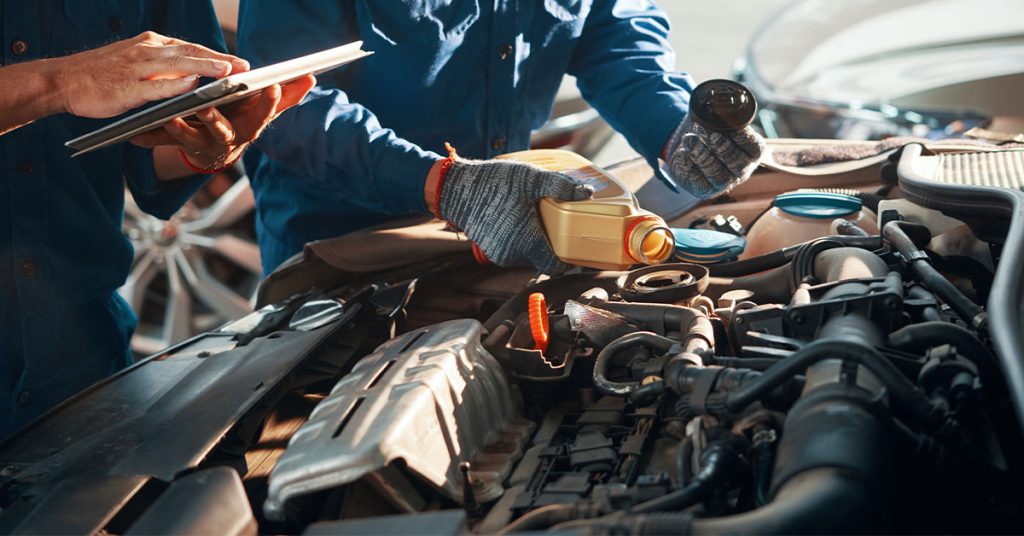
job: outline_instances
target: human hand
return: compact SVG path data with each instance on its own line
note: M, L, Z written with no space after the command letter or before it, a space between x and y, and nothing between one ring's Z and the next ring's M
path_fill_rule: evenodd
M666 147L665 158L670 176L691 193L700 198L707 199L733 188L749 178L757 166L766 147L764 140L750 126L731 133L716 132L701 125L687 115L670 139Z
M246 60L197 45L151 32L145 32L133 38L116 42L106 46L53 60L55 81L62 99L64 111L77 116L91 118L104 118L118 115L152 101L170 98L194 89L200 76L217 78L250 69Z
M222 111L212 107L195 113L199 122L191 123L181 118L176 118L162 127L133 137L130 141L136 145L150 148L163 145L179 146L191 165L197 169L212 170L222 168L236 160L244 151L248 143L257 138L265 127L282 112L300 102L316 82L314 76L308 75L283 85L273 85L256 94L227 106Z
M591 198L594 189L562 174L548 171L532 165L508 160L475 161L455 159L444 175L441 192L434 212L466 233L467 237L476 243L488 260L500 266L533 265L539 272L551 274L563 272L570 267L554 256L538 212L538 202L543 198L552 198L565 201L577 201Z

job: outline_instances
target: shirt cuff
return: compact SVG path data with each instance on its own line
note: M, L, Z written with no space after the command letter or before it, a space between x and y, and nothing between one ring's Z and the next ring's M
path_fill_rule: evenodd
M173 180L163 181L157 178L151 150L136 150L127 156L125 167L125 179L138 207L145 212L162 219L168 219L188 201L197 190L203 186L210 176L205 174L196 174Z

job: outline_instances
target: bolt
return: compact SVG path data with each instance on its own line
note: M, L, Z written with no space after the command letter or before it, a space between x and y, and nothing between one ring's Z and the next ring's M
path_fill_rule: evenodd
M790 315L790 320L795 324L799 325L804 323L804 317L801 313L797 312L795 312Z
M212 352L205 350L204 350L197 353L197 357L200 358L205 358L210 356Z

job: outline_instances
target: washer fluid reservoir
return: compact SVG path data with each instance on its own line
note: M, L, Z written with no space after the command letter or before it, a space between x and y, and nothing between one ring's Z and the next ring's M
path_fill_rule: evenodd
M640 208L635 196L618 180L586 159L570 151L545 149L516 152L498 157L532 164L547 170L566 174L593 187L595 195L589 200L568 202L546 198L539 202L539 211L546 233L555 255L566 263L604 270L623 270L637 264L656 264L668 260L673 253L674 243L672 233L662 218Z
M818 238L834 235L833 221L837 219L845 219L855 223L869 234L878 234L878 229L874 222L875 216L871 211L863 207L860 199L847 194L813 191L797 191L777 195L774 201L774 205L750 227L746 236L747 246L740 259L751 258Z

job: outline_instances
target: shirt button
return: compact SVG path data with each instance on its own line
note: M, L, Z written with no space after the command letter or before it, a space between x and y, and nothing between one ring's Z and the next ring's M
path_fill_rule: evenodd
M23 391L18 395L18 400L19 404L24 405L28 403L30 396L30 395L29 391Z
M17 170L21 175L26 176L31 175L33 171L33 166L31 160L21 160L17 165Z
M506 143L506 139L503 137L497 137L492 140L491 146L495 150L499 150L505 147Z
M22 55L28 51L28 44L25 40L21 39L17 39L11 42L10 48L12 52L16 55Z
M119 31L122 27L123 23L121 18L117 16L113 16L108 20L108 25L111 31L115 32Z
M32 259L23 259L21 266L22 274L26 277L33 277L36 273L36 265Z
M498 47L498 54L501 60L504 60L511 56L514 49L512 44L505 44Z

